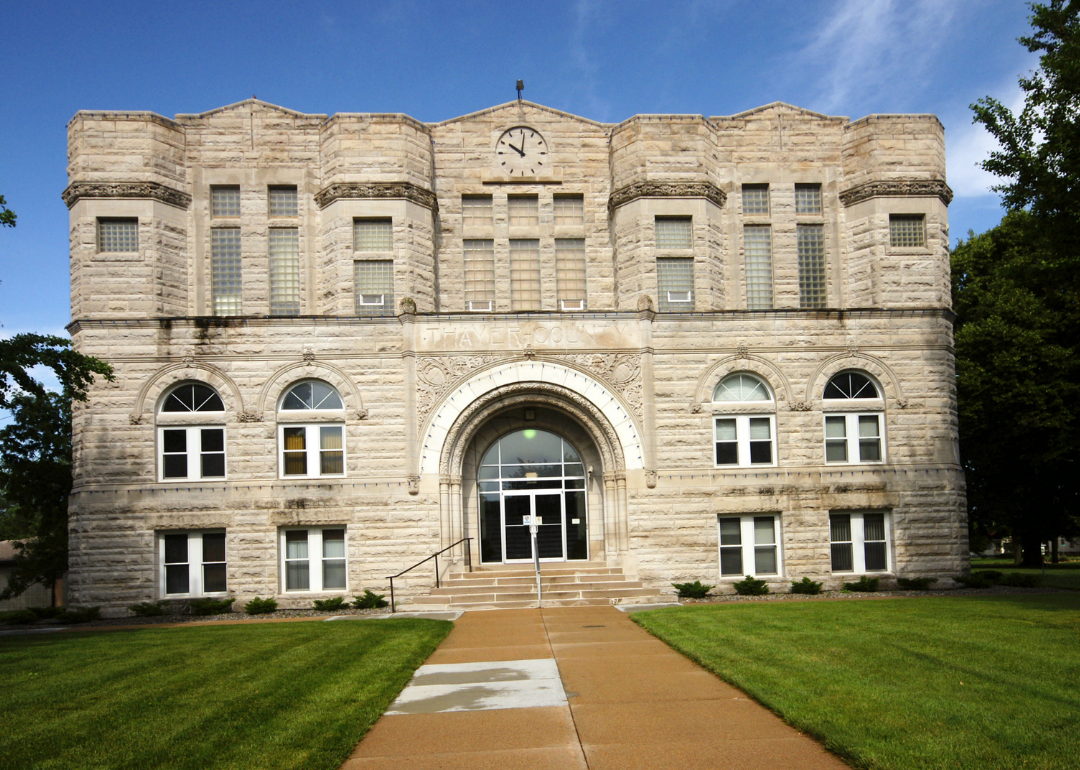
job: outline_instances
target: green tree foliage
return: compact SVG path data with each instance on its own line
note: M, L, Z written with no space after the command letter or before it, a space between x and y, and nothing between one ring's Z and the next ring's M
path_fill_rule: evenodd
M1012 536L1022 543L1026 565L1041 562L1040 542L1077 532L1077 450L1080 434L1075 405L1080 394L1080 199L1080 52L1080 2L1056 0L1048 4L1031 4L1033 34L1019 39L1027 49L1040 54L1040 68L1020 81L1026 103L1017 115L989 96L972 105L975 117L1001 145L982 165L1004 181L996 187L1010 212L996 229L958 243L952 256L953 304L957 313L956 340L961 452L966 471L973 536Z
M71 402L87 400L87 391L97 375L112 381L112 368L102 361L75 352L67 339L37 334L21 334L0 341L0 409L9 409L13 421L0 431L0 538L16 540L17 564L0 598L16 596L36 581L50 583L67 570L67 498L71 488ZM50 368L60 382L61 393L50 393L32 374L33 367ZM0 223L7 227L15 225L15 215L4 207L4 199L0 195Z

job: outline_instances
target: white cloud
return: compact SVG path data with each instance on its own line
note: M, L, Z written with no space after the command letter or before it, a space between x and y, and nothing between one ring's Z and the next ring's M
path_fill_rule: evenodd
M947 121L946 144L947 172L948 183L958 197L973 197L997 195L989 188L1004 181L982 169L979 164L988 158L991 152L999 147L996 139L980 124L971 123L971 113L967 112L954 121ZM1017 79L1014 75L1009 81L992 93L1003 95L995 97L1016 115L1024 106L1024 94L1017 83Z
M832 113L848 110L854 101L873 100L876 94L886 91L895 102L898 89L920 87L937 58L941 47L947 44L949 25L964 3L935 0L839 0L817 29L808 33L811 42L795 54L798 66L792 71L821 73L814 84L813 109Z

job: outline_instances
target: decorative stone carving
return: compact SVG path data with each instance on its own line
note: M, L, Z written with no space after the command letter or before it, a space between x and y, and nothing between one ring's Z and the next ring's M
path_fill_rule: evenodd
M410 297L404 297L400 302L399 306L401 314L415 314L417 306L415 300Z
M908 407L909 403L907 399L898 399L896 402L898 409L905 409Z
M306 349L303 353L303 361L315 361L315 354L311 349Z
M339 183L329 185L314 195L315 203L322 209L340 199L405 199L436 212L438 211L438 203L435 194L410 182L369 182L367 183Z
M131 425L139 425L143 424L143 418L141 414L129 414L129 421Z
M186 365L190 365L194 363L195 359L193 355L185 355L182 359L182 363Z
M953 198L953 192L943 180L921 180L909 179L868 182L842 191L839 196L842 203L845 207L876 197L938 197L947 206Z
M656 487L657 483L657 471L653 470L645 470L645 476L646 486L651 489Z
M748 346L744 344L740 344L737 348L736 353L736 359L748 359L750 354Z
M690 407L690 412L693 414L698 414L702 412L702 407L700 403L695 402L691 402Z
M238 417L239 422L244 423L254 423L262 421L262 415L253 410L249 410L240 414Z
M453 384L469 376L475 371L503 358L502 356L486 355L472 356L434 357L420 358L417 363L417 411L418 425L422 423L431 410Z
M647 294L643 294L638 297L637 304L637 311L650 311L654 310L654 303L652 297Z
M524 357L528 360L533 360L536 355L536 351L530 344L524 348L523 353Z
M812 411L813 406L810 402L800 401L790 402L788 409L791 411Z
M608 204L609 210L613 211L617 208L633 200L643 197L652 197L656 198L673 197L705 198L719 207L723 206L726 200L726 194L715 185L710 182L667 182L645 181L630 184L616 190L611 193Z
M416 475L411 475L407 477L407 484L409 495L417 495L419 492L419 487L420 477Z
M638 416L642 417L642 391L640 361L640 356L633 354L570 354L550 357L555 360L570 363L588 371L603 383L621 395Z
M847 355L850 357L854 357L858 356L859 350L858 345L854 344L850 344L847 348Z
M355 412L355 418L358 420L366 420L369 416L369 410L365 408L361 408Z
M181 209L186 209L190 206L192 199L191 195L159 183L150 181L128 181L126 182L73 182L62 192L62 198L69 209L79 200L83 198L114 199L147 199L156 200Z

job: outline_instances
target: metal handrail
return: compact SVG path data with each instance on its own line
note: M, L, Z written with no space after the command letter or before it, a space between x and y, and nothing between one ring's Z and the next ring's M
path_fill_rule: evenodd
M393 580L401 576L432 559L435 559L435 570L436 588L440 588L440 581L437 556L453 548L462 543L466 543L466 564L469 572L472 572L471 561L471 542L472 538L464 538L446 547L397 574L388 578L390 582L391 604L391 609L392 613L396 612L395 598L394 591Z

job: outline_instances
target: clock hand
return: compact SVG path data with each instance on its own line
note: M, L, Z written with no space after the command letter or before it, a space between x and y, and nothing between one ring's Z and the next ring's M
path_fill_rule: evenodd
M516 152L522 157L525 157L525 154L522 149L520 149L510 144L511 145L507 145Z

